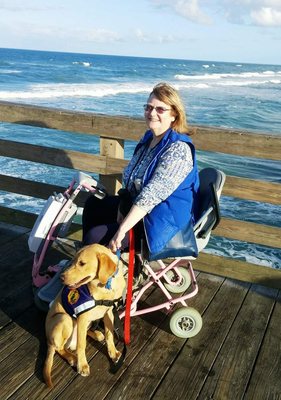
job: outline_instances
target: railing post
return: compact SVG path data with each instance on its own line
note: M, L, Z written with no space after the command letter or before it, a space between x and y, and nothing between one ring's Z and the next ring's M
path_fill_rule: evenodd
M100 139L100 155L116 158L124 159L124 139L117 139L105 138L101 136ZM100 174L100 180L110 194L116 194L122 185L122 174L116 174L106 175Z

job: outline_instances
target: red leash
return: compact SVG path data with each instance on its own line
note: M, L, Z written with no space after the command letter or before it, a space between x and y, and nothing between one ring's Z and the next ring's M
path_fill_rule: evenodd
M129 232L129 256L128 277L127 288L126 307L125 311L124 328L124 340L125 344L129 344L130 342L130 317L132 298L132 292L133 280L134 270L135 252L134 233L132 228Z

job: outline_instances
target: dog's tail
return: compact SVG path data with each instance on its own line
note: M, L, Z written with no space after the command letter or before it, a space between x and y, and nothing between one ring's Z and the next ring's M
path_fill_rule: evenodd
M48 348L43 371L43 375L45 382L49 388L53 388L53 384L51 376L51 371L52 369L55 352L55 347L51 345L49 345Z

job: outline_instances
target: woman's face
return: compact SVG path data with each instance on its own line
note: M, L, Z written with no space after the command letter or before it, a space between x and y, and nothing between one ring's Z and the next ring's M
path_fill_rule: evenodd
M170 128L173 121L175 121L175 116L172 115L172 110L170 106L163 102L159 100L152 94L148 99L147 103L148 107L147 106L148 110L145 110L144 115L146 123L149 129L157 136L158 136L166 132ZM155 109L155 107L159 107L159 110ZM152 109L148 109L150 105ZM163 110L167 110L164 113Z

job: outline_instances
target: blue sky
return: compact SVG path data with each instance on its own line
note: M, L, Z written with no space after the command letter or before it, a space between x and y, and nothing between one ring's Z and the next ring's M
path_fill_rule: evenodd
M51 0L47 1L33 0L0 0L0 47L88 53L188 59L199 60L246 62L274 64L281 64L281 0L109 0Z

